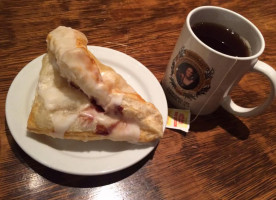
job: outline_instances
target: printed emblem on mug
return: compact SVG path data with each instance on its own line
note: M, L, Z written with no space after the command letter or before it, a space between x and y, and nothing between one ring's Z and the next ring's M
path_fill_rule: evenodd
M177 55L172 62L171 68L170 81L171 84L178 94L179 94L190 100L195 100L198 96L207 93L211 86L211 80L214 74L214 69L209 67L201 58L200 56L193 52L182 47Z

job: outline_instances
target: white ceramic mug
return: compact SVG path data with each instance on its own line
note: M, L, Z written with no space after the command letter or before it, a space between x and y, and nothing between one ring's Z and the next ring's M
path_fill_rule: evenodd
M265 110L274 100L276 92L276 71L270 66L261 61L258 61L258 57L262 54L265 44L263 37L259 30L248 20L242 16L230 10L219 7L211 6L202 6L191 11L188 15L167 67L166 73L162 81L162 85L168 100L175 108L190 109L192 114L199 115L203 115L213 113L221 104L228 112L241 116L250 116L259 114ZM194 33L191 27L195 24L200 22L209 22L222 25L233 30L248 41L252 54L246 57L237 57L224 54L211 48L201 41ZM265 75L270 81L271 90L266 100L263 104L253 108L244 108L234 103L229 95L232 87L239 82L246 73L252 71L260 72ZM193 73L196 77L193 83L186 81L190 87L185 87L179 81L185 82L183 77L179 78L178 72L186 65L191 67L191 72L186 67L186 73Z

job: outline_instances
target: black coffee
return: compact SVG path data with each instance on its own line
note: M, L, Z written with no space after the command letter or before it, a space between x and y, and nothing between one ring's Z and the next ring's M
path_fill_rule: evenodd
M203 42L210 47L222 53L233 56L244 57L250 56L251 52L250 47L246 43L245 39L241 38L237 33L230 29L221 25L205 22L195 24L192 28L192 29L196 36Z

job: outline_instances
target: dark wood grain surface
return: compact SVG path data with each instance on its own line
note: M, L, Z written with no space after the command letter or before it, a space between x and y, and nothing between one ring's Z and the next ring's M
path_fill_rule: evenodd
M266 49L259 59L276 68L276 1L264 1L254 0L250 1L236 0L231 1L203 0L174 0L170 1L150 0L138 0L113 1L103 0L89 1L55 0L43 1L25 0L19 1L1 0L0 5L0 112L0 199L124 199L128 200L155 199L276 199L276 102L264 113L256 117L247 118L237 117L229 114L220 107L214 114L197 118L191 125L190 132L186 134L172 130L166 129L164 136L155 150L140 162L124 170L107 175L95 176L83 176L71 175L55 171L40 164L28 156L15 142L6 123L5 114L5 106L6 96L10 85L15 77L24 66L33 59L46 52L46 45L45 38L50 31L60 25L70 26L85 33L89 41L89 45L94 45L112 48L128 54L143 63L160 81L164 74L167 63L183 24L189 11L196 7L204 5L213 5L228 8L240 13L252 21L260 30L263 34L266 42ZM263 101L269 91L269 83L263 76L253 73L246 75L232 93L232 97L240 104L246 106L255 106Z

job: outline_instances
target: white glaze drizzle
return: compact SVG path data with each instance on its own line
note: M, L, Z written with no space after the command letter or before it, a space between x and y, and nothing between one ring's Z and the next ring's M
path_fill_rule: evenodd
M91 122L90 124L86 123L87 128L93 127L95 132L96 130L97 125L101 125L105 127L108 131L108 136L111 140L118 141L123 141L138 142L140 135L140 129L137 123L130 122L123 119L122 116L116 115L106 115L105 113L96 111L94 108L90 107L91 108L87 108L80 113L80 116L84 117L82 119L85 124L86 120L85 116L86 116L88 120L92 118ZM113 129L111 127L114 125Z
M51 116L54 127L54 133L51 134L52 137L57 138L64 138L64 134L72 124L74 122L75 122L78 116L78 113L68 113L66 114L61 112L57 112L51 115Z
M103 83L101 75L97 64L89 54L86 47L87 43L87 39L84 35L77 31L67 27L60 26L51 32L47 38L48 46L48 50L55 56L58 69L62 77L64 77L68 80L79 86L80 88L87 96L96 100L98 104L104 107L111 101L111 97L110 92L108 87ZM77 45L78 41L76 39L77 34L84 44L80 44Z

